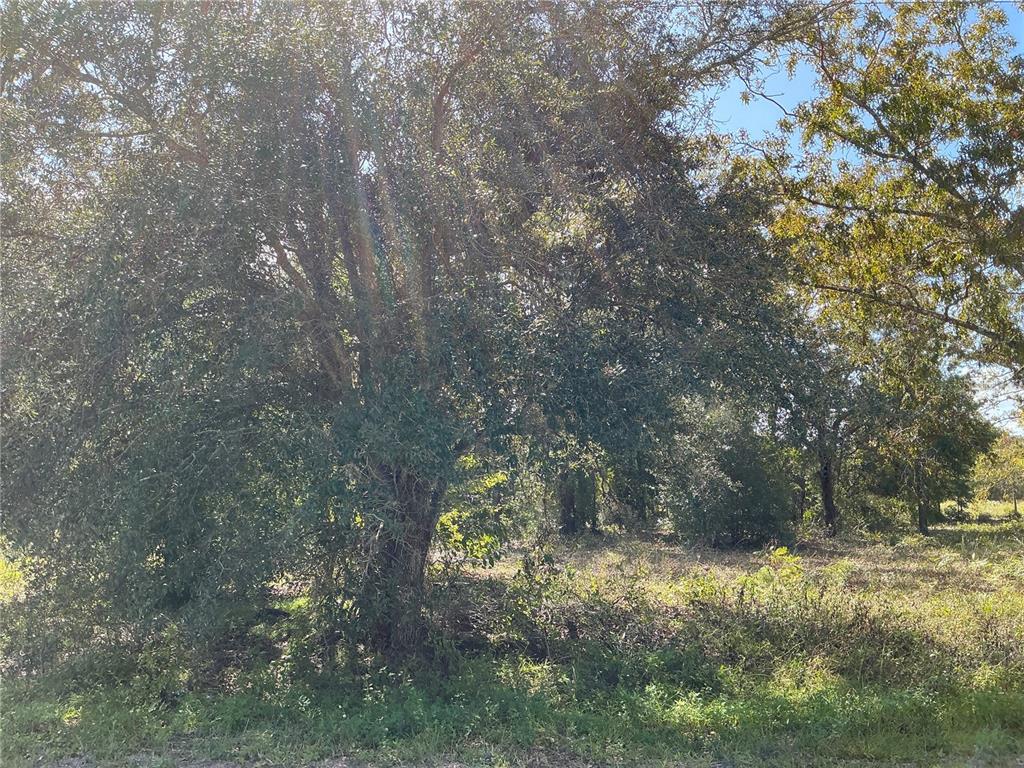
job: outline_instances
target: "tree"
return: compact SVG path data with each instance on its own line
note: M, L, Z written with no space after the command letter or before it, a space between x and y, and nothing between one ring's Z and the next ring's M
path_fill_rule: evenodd
M975 471L975 482L980 488L985 498L1007 500L1012 500L1013 512L1014 516L1019 515L1018 499L1024 496L1024 438L1004 431L996 441L990 452L979 458Z
M810 457L820 489L823 520L827 534L833 536L838 533L842 518L836 496L844 459L869 443L872 435L883 426L886 403L869 368L855 364L844 347L836 343L841 340L841 333L833 329L797 326L791 360L782 371L784 384L778 404L782 419L779 430L787 441L797 446Z
M930 521L939 518L941 501L965 496L978 458L990 449L997 436L996 428L981 414L969 381L965 377L943 374L934 357L930 361L913 350L902 356L893 355L888 359L889 367L885 387L898 404L894 422L887 432L883 452L902 472L906 497L916 511L916 525L922 534L928 534Z
M72 585L83 614L117 623L187 610L213 614L222 600L254 600L282 573L309 576L328 629L349 626L370 646L399 654L417 646L427 556L459 459L471 453L501 453L536 415L585 444L613 445L656 423L673 393L714 382L728 349L756 349L772 312L766 300L779 268L761 234L767 202L742 176L717 171L699 144L678 133L687 95L719 80L760 46L795 36L820 8L708 3L698 15L622 3L445 3L9 4L3 39L5 238L4 475L11 503L3 533L35 556L41 584Z
M678 404L677 433L665 444L660 475L660 494L662 507L678 532L714 546L753 545L791 537L794 497L783 447L758 428L756 415L735 402L708 405L702 401L690 399Z
M765 154L791 205L777 223L777 233L791 240L805 290L821 313L869 328L907 327L912 316L938 321L954 355L1008 367L1019 379L1024 373L1024 304L1024 208L1019 207L1024 151L1024 58L1018 54L1003 8L991 3L936 3L922 2L856 3L826 17L792 54L791 65L802 62L817 73L819 93L787 116L783 126L802 139L802 159L791 164L780 144Z

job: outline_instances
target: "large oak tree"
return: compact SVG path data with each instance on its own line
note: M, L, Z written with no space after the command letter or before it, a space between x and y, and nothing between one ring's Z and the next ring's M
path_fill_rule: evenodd
M4 418L5 534L32 559L37 601L75 601L86 628L104 624L112 634L142 617L213 610L225 600L254 600L282 575L309 579L329 622L354 626L375 647L398 650L416 645L428 549L460 456L504 450L511 436L535 434L538 423L614 449L654 425L670 389L705 386L755 352L772 318L766 298L779 268L757 227L766 213L764 199L741 178L716 170L685 129L687 102L766 45L793 37L811 18L796 5L510 1L490 3L199 3L9 4L4 21Z

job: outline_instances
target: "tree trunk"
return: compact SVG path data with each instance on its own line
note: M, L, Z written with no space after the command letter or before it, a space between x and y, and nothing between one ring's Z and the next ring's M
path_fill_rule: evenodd
M438 482L430 482L400 468L385 470L384 477L392 484L389 490L393 498L394 516L382 523L372 548L358 607L368 641L371 646L389 656L406 656L417 651L423 640L425 630L422 613L426 564L439 513L445 484Z
M656 479L646 465L647 457L642 457L634 466L620 465L613 468L611 491L620 504L629 510L631 520L643 526L649 522L655 506L655 491ZM625 523L630 522L622 515L619 522Z
M597 531L598 527L596 501L596 481L594 475L581 468L563 471L558 479L558 491L560 511L560 528L563 535L576 535L588 527L593 531Z
M917 523L919 532L924 535L929 535L928 519L929 515L929 508L924 479L924 472L920 462L915 462L914 469L914 482L917 507Z
M834 457L828 454L821 456L819 476L822 498L822 504L827 535L832 536L837 535L839 523L839 512L835 503L835 476Z
M803 522L807 504L807 479L805 473L801 472L799 482L799 486L797 513L795 521L798 524Z
M558 496L561 534L569 536L576 535L580 530L580 520L576 505L576 486L574 473L570 471L564 471L559 475L557 492Z

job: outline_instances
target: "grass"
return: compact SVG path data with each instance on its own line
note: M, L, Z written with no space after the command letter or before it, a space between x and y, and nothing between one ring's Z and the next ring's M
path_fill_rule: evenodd
M301 599L289 605L293 618L283 624L253 628L275 652L225 670L214 684L176 657L172 644L156 647L116 680L80 672L6 681L3 695L3 764L18 768L85 755L76 765L209 765L211 760L258 765L305 765L345 756L337 765L533 765L840 766L923 765L1018 766L1024 762L1024 523L998 519L937 527L933 535L803 542L794 551L718 552L649 539L604 536L520 566L517 557L439 586L433 595L431 660L399 671L367 658L348 671L329 674L312 670L301 637Z

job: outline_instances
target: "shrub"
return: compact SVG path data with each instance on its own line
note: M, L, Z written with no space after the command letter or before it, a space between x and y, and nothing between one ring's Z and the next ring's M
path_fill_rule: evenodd
M703 414L703 420L688 434L677 434L666 457L666 469L662 472L661 501L676 531L682 535L716 546L741 545L758 545L770 541L786 541L792 537L791 526L796 514L783 451L768 438L757 434L750 418L731 407L718 407ZM696 420L694 413L684 420L693 425Z

